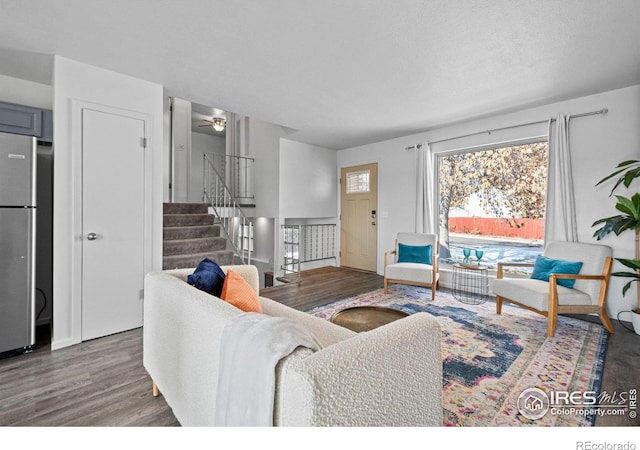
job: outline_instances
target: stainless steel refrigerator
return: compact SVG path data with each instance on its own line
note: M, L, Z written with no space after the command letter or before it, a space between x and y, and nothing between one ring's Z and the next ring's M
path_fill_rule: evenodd
M29 350L35 342L35 246L36 214L36 138L27 136L5 133L0 133L0 353L18 350Z

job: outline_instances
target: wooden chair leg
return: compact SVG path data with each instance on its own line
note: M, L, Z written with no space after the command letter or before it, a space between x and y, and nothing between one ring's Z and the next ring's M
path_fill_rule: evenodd
M152 382L152 394L154 397L158 397L160 394L160 392L155 382Z
M436 287L436 283L432 283L432 295L431 300L434 300L435 299Z
M496 314L500 315L501 313L503 298L500 296L496 296Z
M552 337L555 335L555 331L557 322L558 310L558 299L557 286L556 282L555 277L550 277L549 289L547 317L548 321L548 331L547 333L548 337Z
M557 323L557 312L554 311L553 314L549 311L548 318L548 337L554 337Z
M386 277L384 279L384 294L387 294L388 292L388 283Z
M605 308L602 308L600 313L599 314L600 319L603 324L603 325L608 332L612 334L614 333L614 329L609 317Z

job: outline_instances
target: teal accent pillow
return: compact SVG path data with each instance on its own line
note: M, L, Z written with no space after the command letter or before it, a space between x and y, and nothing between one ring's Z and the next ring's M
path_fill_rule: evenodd
M398 246L398 256L397 263L406 262L426 264L432 265L431 245L423 246L412 246L399 243Z
M573 262L562 260L551 259L541 255L539 255L536 259L531 277L532 279L536 279L548 282L551 274L579 274L583 264L582 262ZM556 284L573 289L576 280L570 279L558 279Z

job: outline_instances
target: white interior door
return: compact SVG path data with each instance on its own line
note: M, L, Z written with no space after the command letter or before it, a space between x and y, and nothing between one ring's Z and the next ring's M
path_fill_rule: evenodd
M142 325L143 304L142 297L145 268L145 151L145 120L116 113L83 108L82 115L82 341L139 327Z

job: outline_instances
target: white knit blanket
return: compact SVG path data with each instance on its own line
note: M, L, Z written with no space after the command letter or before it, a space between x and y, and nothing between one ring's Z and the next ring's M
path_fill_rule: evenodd
M318 350L320 346L316 339L306 330L288 318L274 317L256 313L243 313L229 321L223 330L221 340L219 373L215 417L215 426L273 426L273 421L276 373L275 368L279 361L300 346Z

